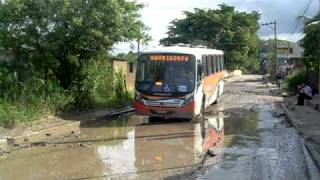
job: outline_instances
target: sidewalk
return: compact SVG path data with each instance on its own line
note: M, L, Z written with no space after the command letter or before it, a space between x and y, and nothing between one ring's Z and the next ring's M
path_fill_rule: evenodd
M319 108L320 98L316 97L311 101L307 102L305 106L296 106L297 96L293 96L291 97L285 98L284 102L282 106L285 112L292 123L305 140L307 148L319 169L320 167L320 113Z
M306 101L306 105L310 106L311 108L320 112L320 107L319 109L320 103L320 97L318 96L314 96L312 100Z

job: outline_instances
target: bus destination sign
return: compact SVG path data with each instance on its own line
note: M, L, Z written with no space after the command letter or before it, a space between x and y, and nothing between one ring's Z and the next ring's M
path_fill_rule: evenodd
M189 59L189 57L184 55L150 55L150 60L153 61L176 61L187 62Z

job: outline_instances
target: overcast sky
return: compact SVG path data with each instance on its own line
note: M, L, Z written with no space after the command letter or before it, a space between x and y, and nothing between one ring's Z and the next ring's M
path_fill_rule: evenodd
M301 37L301 27L297 28L295 33L292 33L296 23L296 18L307 5L308 3L312 1L311 5L306 14L307 16L311 16L315 15L319 7L320 0L136 0L141 3L145 4L145 8L141 11L142 19L147 26L151 28L149 32L153 39L149 46L153 46L158 45L160 39L166 37L167 28L170 22L174 19L183 17L183 11L191 11L195 8L209 8L214 9L218 7L217 5L223 3L234 6L239 11L249 11L257 10L262 14L260 23L277 20L278 24L278 35L280 39L285 39L293 41L298 41ZM263 38L268 38L273 37L273 31L264 25L260 30L259 36ZM115 51L126 51L129 47L126 43L121 45L118 45Z

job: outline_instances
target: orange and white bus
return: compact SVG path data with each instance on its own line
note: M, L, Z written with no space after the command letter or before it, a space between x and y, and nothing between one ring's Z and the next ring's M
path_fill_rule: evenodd
M135 99L134 106L136 115L143 115L152 117L175 118L192 118L202 113L205 108L218 101L219 97L223 92L224 88L224 79L225 73L223 51L213 49L172 46L170 47L161 47L145 51L139 54L136 76L135 87Z

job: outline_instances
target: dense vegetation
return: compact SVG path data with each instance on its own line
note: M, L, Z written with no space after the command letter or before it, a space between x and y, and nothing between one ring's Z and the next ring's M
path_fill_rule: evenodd
M319 82L320 54L320 13L318 13L318 14L308 21L306 23L304 29L304 33L305 35L301 42L304 49L304 57L305 57L303 61L306 67L306 71L292 76L287 78L287 85L288 89L295 90L297 84L306 83L308 83L315 88L318 87Z
M306 58L304 62L305 63L308 70L315 71L319 68L320 58L320 22L319 24L320 18L320 11L316 16L306 23L306 28L305 26L304 30L305 35L303 39L303 44L304 50L305 48L304 54Z
M95 100L113 96L122 97L128 96L114 92L119 88L123 93L123 78L120 74L113 78L110 66L108 53L114 43L139 39L146 35L144 25L141 21L139 11L143 6L132 1L118 0L36 0L8 0L0 2L0 52L8 52L10 56L3 56L0 67L0 125L9 126L21 121L26 122L31 121L46 113L55 113L61 109L68 109L68 107L80 107L87 104L91 99ZM115 78L120 83L113 83Z
M290 76L286 77L285 82L285 86L286 90L295 94L296 92L297 94L297 89L298 85L301 85L303 83L308 83L308 79L305 71L301 71L303 72L300 72L296 74L288 75Z
M254 11L250 13L236 11L234 7L222 4L219 9L196 9L192 12L186 11L185 14L186 18L173 20L169 26L168 37L161 40L161 44L168 45L176 44L180 43L196 45L203 45L208 47L220 49L225 51L226 66L229 70L240 69L246 72L257 72L259 68L258 53L258 39L257 32L259 29L259 25L258 20L260 19L260 15L258 12Z
M318 84L320 80L319 74L320 62L320 12L315 16L311 19L311 20L307 22L305 27L304 30L305 35L303 39L303 46L305 50L304 53L305 58L304 63L306 65L308 78L316 77L315 80ZM313 84L313 86L318 86L315 84Z

